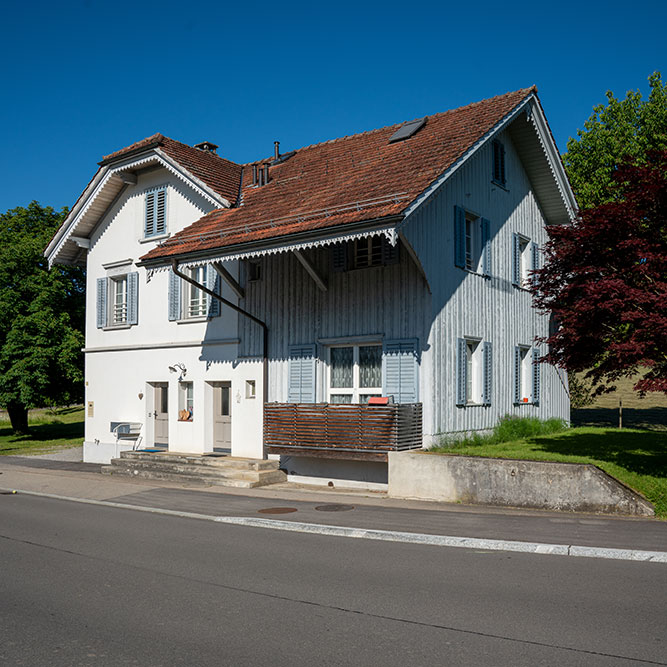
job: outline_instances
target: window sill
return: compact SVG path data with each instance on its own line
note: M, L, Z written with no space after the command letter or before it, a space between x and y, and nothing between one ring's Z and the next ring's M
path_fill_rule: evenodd
M206 322L212 318L207 315L203 316L200 316L176 320L176 323L180 325L183 324L199 323Z
M490 407L490 404L480 403L466 403L464 404L457 404L457 407L462 408L467 408L486 407Z
M503 190L504 191L509 193L509 188L504 184L494 180L491 180L491 184Z
M477 276L486 279L490 279L491 277L490 275L486 274L476 271L462 267L457 267L469 274Z
M185 420L181 419L176 420L180 423L192 423L193 421L193 419L189 419Z
M139 239L139 243L145 243L154 242L166 239L170 237L170 233L166 233L164 234L156 235L148 237L143 237Z
M523 292L530 293L530 288L522 286L523 285L514 284L513 282L513 287L517 290Z
M127 323L123 323L125 324L108 325L110 326L101 327L103 331L107 331L122 330L131 328L134 325Z
M540 404L527 400L529 401L521 402L514 402L515 407L516 406L533 406L538 405Z

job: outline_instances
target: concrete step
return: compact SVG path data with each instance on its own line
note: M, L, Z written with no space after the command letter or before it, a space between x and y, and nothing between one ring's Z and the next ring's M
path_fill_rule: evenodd
M162 462L188 464L206 467L248 470L277 470L279 465L278 461L272 460L251 459L227 456L212 456L192 454L168 453L155 453L136 451L123 451L120 456L123 460Z
M136 452L123 452L120 459L112 459L110 464L102 467L101 472L105 474L145 479L166 480L189 484L230 486L240 488L252 488L286 481L286 474L278 469L278 461L235 459L230 462L231 457L225 457L226 461L232 465L220 465L221 459L212 458L213 464L200 462L203 457L195 457L179 455L167 455Z

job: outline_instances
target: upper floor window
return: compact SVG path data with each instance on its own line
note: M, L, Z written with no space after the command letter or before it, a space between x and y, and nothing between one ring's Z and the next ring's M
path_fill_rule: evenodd
M166 186L160 186L146 191L145 196L145 210L144 237L148 238L165 235L167 231L166 220L167 190Z
M168 288L168 315L170 321L185 321L191 319L198 319L220 315L220 301L212 297L202 290L188 282L183 280L170 270ZM214 268L210 265L185 269L184 273L197 283L219 294L220 290L220 279Z
M113 325L126 324L128 317L128 277L128 275L111 278L110 281L112 287L111 322Z
M491 274L491 253L490 222L486 219L469 212L460 207L455 206L455 264L459 267L475 273L480 273L487 276Z
M97 328L103 328L120 327L138 324L138 272L119 273L115 268L116 272L109 276L97 279L96 305L97 309Z
M520 234L514 232L513 237L512 272L512 281L513 285L523 288L528 288L531 280L531 271L535 270L539 268L539 249L538 245Z
M505 148L501 141L496 140L492 142L493 152L493 174L492 181L504 187L506 183L505 156Z
M188 283L186 301L184 310L186 311L188 317L199 317L207 315L209 302L209 295L193 285ZM206 286L207 280L206 271L206 267L203 266L189 269L190 277L197 282Z
M338 243L330 248L330 264L332 272L341 272L353 269L358 269L395 264L399 262L399 244L393 245L383 236L376 235L347 242Z

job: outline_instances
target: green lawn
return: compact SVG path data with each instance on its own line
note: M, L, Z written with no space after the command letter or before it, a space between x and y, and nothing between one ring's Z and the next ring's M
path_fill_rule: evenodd
M84 408L79 406L51 409L31 410L29 416L29 435L14 436L6 413L0 412L0 455L26 455L44 453L54 449L78 446L82 445L84 433Z
M667 518L667 432L661 429L622 429L607 427L579 427L551 434L492 444L454 444L437 448L437 451L460 455L593 464L645 496L655 506L656 514L662 518Z

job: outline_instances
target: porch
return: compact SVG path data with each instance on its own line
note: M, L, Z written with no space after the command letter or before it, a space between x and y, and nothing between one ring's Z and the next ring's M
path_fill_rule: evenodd
M386 405L311 403L267 403L264 407L264 443L268 454L386 462L388 452L422 448L422 403L390 404Z

